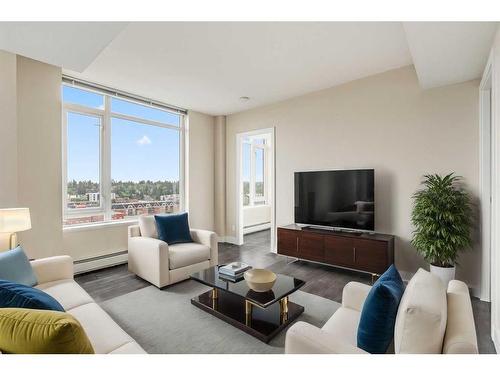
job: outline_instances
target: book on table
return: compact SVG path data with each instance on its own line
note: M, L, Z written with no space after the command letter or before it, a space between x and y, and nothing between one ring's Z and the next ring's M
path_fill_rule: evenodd
M240 275L240 276L247 270L252 268L251 266L245 263L239 262L233 262L219 268L219 274L221 274L233 277Z

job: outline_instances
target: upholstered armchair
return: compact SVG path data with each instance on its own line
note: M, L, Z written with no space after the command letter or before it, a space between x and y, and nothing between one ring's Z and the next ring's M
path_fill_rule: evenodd
M159 288L188 279L190 274L218 264L218 243L216 233L205 230L191 229L190 233L194 242L169 245L158 238L154 216L140 216L138 225L128 226L128 267L130 271Z

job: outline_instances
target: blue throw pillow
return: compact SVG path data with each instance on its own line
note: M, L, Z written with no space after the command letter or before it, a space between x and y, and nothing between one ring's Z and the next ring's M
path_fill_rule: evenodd
M46 293L40 290L24 285L4 280L0 280L0 308L21 308L45 310L51 310L64 312L65 311L58 301Z
M193 242L190 233L188 221L188 213L180 213L182 214L155 215L155 221L159 238L161 240L166 242L170 245L178 243L182 243Z
M21 246L18 246L17 248L5 251L0 253L0 279L6 280L24 285L33 286L37 284L37 279L31 266L27 256Z
M357 346L366 351L373 354L385 354L393 338L395 322L399 304L404 292L405 287L399 273L394 265L391 265L389 269L378 279L372 287L365 301L361 314L357 335Z

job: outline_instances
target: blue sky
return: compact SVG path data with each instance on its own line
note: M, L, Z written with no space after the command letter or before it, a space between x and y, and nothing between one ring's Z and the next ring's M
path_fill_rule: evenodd
M164 180L179 180L179 132L172 129L140 124L112 117L111 130L111 176L113 180L130 181L151 180L155 181ZM99 151L100 147L99 128L100 122L98 117L68 113L68 180L87 180L98 181L99 171ZM112 111L135 116L179 126L180 116L167 112L117 99L112 97ZM101 95L77 89L67 86L63 86L63 101L75 103L94 108L104 108L104 101Z

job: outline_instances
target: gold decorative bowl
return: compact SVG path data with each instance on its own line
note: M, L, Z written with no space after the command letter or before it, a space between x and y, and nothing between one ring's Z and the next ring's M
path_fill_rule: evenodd
M250 269L244 273L244 278L251 289L257 292L266 292L272 289L276 280L276 274L268 270L264 269Z

